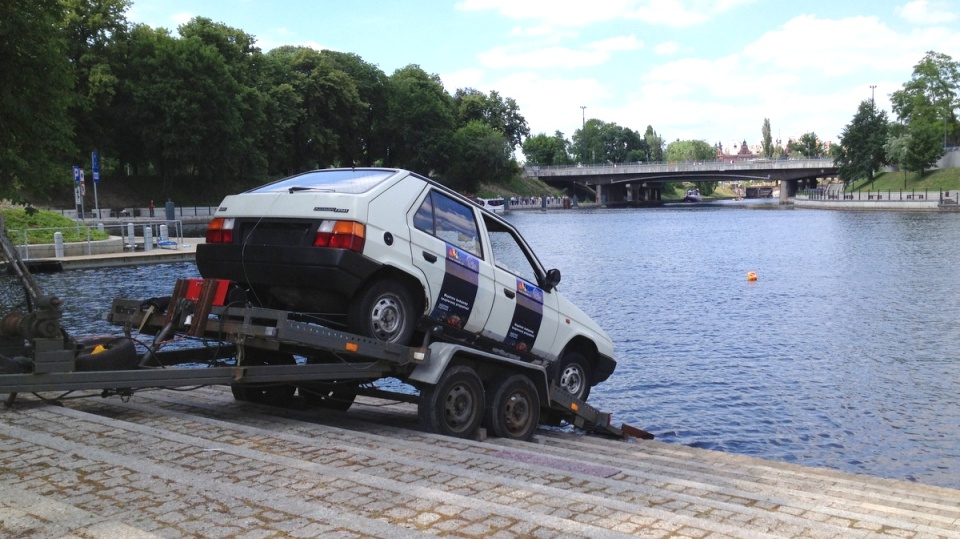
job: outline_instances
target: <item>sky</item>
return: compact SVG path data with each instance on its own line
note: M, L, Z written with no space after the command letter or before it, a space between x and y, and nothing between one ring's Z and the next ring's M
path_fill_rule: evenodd
M903 86L927 51L937 51L960 61L960 3L956 0L816 0L790 2L761 0L132 0L127 20L172 30L199 15L254 35L263 52L282 45L296 45L353 53L389 74L412 63L440 77L448 93L466 87L515 99L532 135L562 133L568 140L585 120L595 119L644 132L649 125L667 141L697 139L729 148L746 140L749 146L760 144L764 119L770 120L774 140L786 141L812 131L822 140L836 142L862 101L871 99L890 114L889 95Z

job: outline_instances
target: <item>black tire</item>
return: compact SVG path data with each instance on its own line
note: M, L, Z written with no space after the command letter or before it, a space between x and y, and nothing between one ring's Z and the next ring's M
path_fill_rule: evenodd
M388 278L375 281L366 287L351 303L348 310L347 326L350 332L388 342L404 345L410 344L416 325L415 303L408 288L397 280Z
M592 369L590 364L584 356L577 352L567 352L562 357L558 377L558 384L560 388L568 392L581 401L587 401L590 393L592 380Z
M532 437L539 423L540 415L540 401L538 391L532 382L526 375L515 374L496 381L491 387L487 397L487 404L484 422L494 436L527 441Z
M83 341L79 343L80 349L75 361L75 371L98 371L129 370L138 369L139 357L134 343L131 339L120 337L103 337ZM103 347L102 351L95 352L98 345Z
M429 386L422 390L418 406L418 413L422 427L427 431L462 438L470 437L479 426L483 418L485 397L482 382L474 370L465 366L456 366L448 369L441 377L437 385Z
M289 384L276 383L262 384L255 384L233 383L230 387L235 400L267 405L282 406L289 404L295 394L296 386ZM271 365L293 365L297 363L291 354L275 352L253 348L244 348L244 365L248 366Z
M299 386L298 390L299 394L308 405L345 412L350 408L356 399L358 386L356 384L332 383L317 383L313 384L306 384Z

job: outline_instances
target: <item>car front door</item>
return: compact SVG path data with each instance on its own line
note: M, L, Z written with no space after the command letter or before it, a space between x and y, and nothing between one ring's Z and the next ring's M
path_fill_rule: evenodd
M494 277L493 266L483 248L477 220L477 209L438 190L430 188L411 210L412 229L411 234L412 263L423 272L428 282L429 304L427 314L432 318L447 325L473 333L479 333L488 319L493 303Z
M554 349L559 320L557 294L555 290L546 290L539 285L545 276L543 271L532 252L516 231L485 215L485 222L494 264L495 286L493 310L484 330L484 335L501 341L507 348L523 352L531 352L539 356L551 359L557 357L559 351Z

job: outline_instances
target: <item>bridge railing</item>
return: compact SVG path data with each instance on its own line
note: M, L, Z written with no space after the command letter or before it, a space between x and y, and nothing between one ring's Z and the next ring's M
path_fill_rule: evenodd
M752 170L830 168L834 168L834 162L831 157L807 159L781 159L723 160L682 162L634 163L613 163L586 165L551 165L547 166L533 165L524 167L524 176L578 176L641 173L651 173L713 171L748 171Z

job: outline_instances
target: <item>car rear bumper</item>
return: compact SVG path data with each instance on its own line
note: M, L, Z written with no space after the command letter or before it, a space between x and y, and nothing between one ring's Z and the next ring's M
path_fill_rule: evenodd
M343 249L294 246L211 244L201 244L197 246L196 261L199 272L203 278L225 279L241 283L331 291L349 298L362 286L364 282L380 268L381 264L361 254Z

